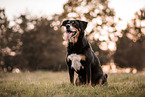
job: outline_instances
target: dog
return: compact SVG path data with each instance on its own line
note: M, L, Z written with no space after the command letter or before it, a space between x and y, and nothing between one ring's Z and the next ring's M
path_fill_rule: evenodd
M98 84L101 85L107 82L107 74L104 74L102 70L100 62L98 57L97 57L92 49L92 48L87 39L85 36L85 32L84 32L87 26L88 22L79 20L66 20L62 22L61 28L63 25L66 29L66 37L68 41L67 52L66 58L66 62L68 66L70 81L73 85L74 83L74 73L75 71L78 75L75 82L76 85L81 85L94 86Z

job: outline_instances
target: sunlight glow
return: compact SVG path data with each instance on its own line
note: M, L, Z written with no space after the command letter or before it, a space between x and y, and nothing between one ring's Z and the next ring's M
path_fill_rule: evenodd
M141 26L144 26L145 28L145 20L142 20L141 22Z
M6 10L6 14L7 14L9 19L12 19L14 15L17 16L21 13L23 13L27 11L29 12L30 10L31 14L39 16L46 15L51 15L56 13L60 13L63 12L63 4L64 4L68 1L66 0L51 0L53 1L47 0L1 0L0 6L2 7L0 8L5 8ZM115 12L116 12L116 16L119 17L125 21L127 21L134 17L134 13L140 9L141 8L145 7L145 0L113 0L109 0L109 7L114 8ZM89 7L83 7L83 9L84 10L79 10L82 9L82 8L78 9L79 12L84 11L82 12L87 13L89 9ZM82 6L86 5L85 4L85 3L86 2L82 3ZM98 11L96 8L95 13L99 12ZM103 8L103 6L98 6L101 8ZM100 21L99 23L101 23Z
M108 48L108 44L106 42L102 42L101 45L98 46L103 50L107 50Z
M118 39L114 37L117 36L122 37L122 33L121 35L120 31L126 28L127 24L128 21L135 17L134 13L145 6L145 0L139 0L141 1L135 0L109 0L109 7L114 9L116 13L116 16L113 21L117 23L116 29L119 31L115 33L115 35L108 33L111 32L115 29L108 28L107 26L104 26L103 30L99 33L95 32L94 37L95 39L99 39L101 41L108 41L109 39L108 37L109 35L113 42L104 43L102 43L100 47L105 50L108 49L112 50L115 49L115 45L116 44L112 43L118 40ZM31 16L31 14L39 17L43 16L47 16L48 17L53 14L58 14L63 12L63 4L64 4L69 0L52 0L54 1L46 0L1 0L0 6L6 9L6 14L10 20L14 15L17 16L26 12L28 12ZM96 29L96 24L102 25L102 21L100 17L98 16L96 16L99 11L98 9L95 9L95 15L94 13L90 13L92 16L97 17L92 20L93 21L88 23L88 26L86 30L87 33L85 34L90 33L94 28L94 31L97 31L99 27L97 28ZM80 14L82 18L80 19L85 20L87 19L84 17L83 16L84 13L88 13L88 11L93 7L88 4L88 6L85 6L87 2L83 1L80 6L76 8L78 13L82 13ZM78 17L78 14L74 13L70 13L69 12L68 17L72 18L73 17ZM145 22L138 22L137 25L141 25L145 26ZM34 25L29 24L29 28L27 29L33 29L34 27ZM56 23L55 22L53 26L56 25L60 24L60 22ZM57 30L58 28L59 27L54 27L54 30ZM118 18L119 16L122 20L120 22ZM141 29L144 33L145 35L145 29ZM100 8L103 9L103 6L99 5ZM14 26L13 22L10 22L12 26L13 24ZM111 21L109 17L107 20L110 21ZM134 38L130 35L127 35L132 38ZM95 0L91 2L96 2ZM19 32L23 33L21 30ZM17 21L20 22L22 21ZM14 28L13 30L15 30Z
M116 44L114 42L110 42L108 46L108 47L111 51L115 51L116 49Z
M145 0L108 0L110 1L109 6L110 7L115 9L116 15L118 17L119 17L125 21L129 21L130 19L134 18L134 13L140 9L144 7L145 7Z
M133 74L137 73L137 69L133 68L121 68L117 66L113 63L111 63L107 65L102 65L102 68L105 73L133 73Z
M70 13L69 12L68 17L72 18L75 17L73 18L78 17L78 14L74 13Z
M14 17L15 16L20 16L18 15L26 12L31 12L31 14L39 17L44 16L48 16L56 13L58 14L63 12L63 4L67 2L67 0L1 0L0 2L1 2L0 4L1 8L5 8L6 10L6 15L8 15L8 19L12 20Z
M97 40L98 39L100 35L97 33L96 32L94 38Z
M124 30L126 27L127 26L127 22L125 21L121 21L117 22L116 30L117 29L119 31Z

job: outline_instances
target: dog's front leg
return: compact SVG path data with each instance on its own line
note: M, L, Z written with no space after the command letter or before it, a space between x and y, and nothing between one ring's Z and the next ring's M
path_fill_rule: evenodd
M87 64L86 65L86 84L87 86L91 86L91 64L89 63Z
M86 85L91 86L92 86L92 81L91 83L92 77L92 72L91 67L92 69L91 65L94 59L93 54L92 56L92 52L89 52L92 50L88 50L85 56L86 56L86 67L85 65L86 69Z
M66 62L68 66L69 71L70 83L73 84L74 84L74 71L71 67L71 60L68 59L70 58L66 58Z
M71 84L74 84L74 71L70 66L69 68L69 72L70 80Z

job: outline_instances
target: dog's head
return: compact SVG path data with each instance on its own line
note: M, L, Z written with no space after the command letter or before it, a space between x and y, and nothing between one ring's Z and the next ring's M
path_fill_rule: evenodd
M80 34L84 35L84 31L86 28L88 23L84 21L76 20L65 20L62 24L61 26L65 26L66 27L67 37L68 40L72 40L72 38L75 42L79 39L77 39Z

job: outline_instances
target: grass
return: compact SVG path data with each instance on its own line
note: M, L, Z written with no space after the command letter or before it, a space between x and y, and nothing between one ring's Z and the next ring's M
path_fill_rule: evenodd
M109 76L108 81L108 85L106 86L97 86L93 88L90 87L74 86L69 83L69 79L68 72L53 72L41 71L37 71L35 72L26 72L17 74L15 73L0 73L0 97L145 97L145 73L141 72L143 73L130 74L132 73L126 74L117 73L115 74L108 74Z

